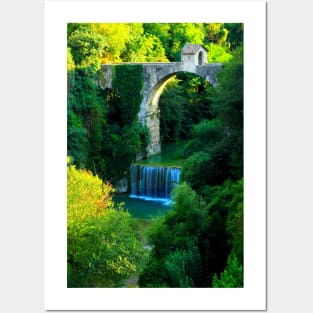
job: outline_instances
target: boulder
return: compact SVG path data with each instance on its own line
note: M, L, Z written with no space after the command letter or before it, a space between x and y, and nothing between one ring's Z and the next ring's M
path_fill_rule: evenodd
M128 183L126 178L123 178L119 180L114 184L114 190L115 188L116 192L121 193L126 193L128 190Z

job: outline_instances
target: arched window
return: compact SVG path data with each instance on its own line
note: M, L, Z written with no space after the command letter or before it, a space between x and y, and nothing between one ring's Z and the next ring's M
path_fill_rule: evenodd
M203 63L203 53L201 50L198 55L198 65L202 65Z

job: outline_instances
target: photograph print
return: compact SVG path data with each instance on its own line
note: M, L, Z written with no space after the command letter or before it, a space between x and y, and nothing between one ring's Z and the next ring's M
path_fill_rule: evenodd
M244 140L243 126L244 104L243 88L244 76L244 23L67 23L67 288L244 288L244 204L243 150Z

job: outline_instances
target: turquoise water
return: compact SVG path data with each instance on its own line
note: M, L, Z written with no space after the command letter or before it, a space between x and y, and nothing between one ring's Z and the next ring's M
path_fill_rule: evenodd
M169 195L158 191L154 192L153 190L140 185L136 191L133 190L133 196L123 195L116 195L112 198L116 204L123 202L125 203L124 207L134 218L149 219L163 215L172 209L170 202ZM159 155L152 156L145 160L142 160L135 163L141 165L171 167L181 167L184 160L183 154L185 145L189 142L187 140L174 143L166 144L162 145L162 151ZM168 198L153 198L152 196L156 197L163 196ZM147 176L147 181L153 177L148 178ZM144 192L145 188L148 191ZM150 184L152 186L152 180Z
M141 198L134 198L127 195L116 195L112 198L116 204L123 202L125 203L124 207L125 211L126 209L134 218L149 219L160 216L166 214L170 209L171 211L171 206L167 199L161 199L158 201L152 201L147 199Z

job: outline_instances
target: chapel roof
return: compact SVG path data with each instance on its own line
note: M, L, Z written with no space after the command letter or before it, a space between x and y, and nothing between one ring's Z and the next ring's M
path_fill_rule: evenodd
M200 44L192 44L186 43L182 50L183 55L184 54L189 54L193 55L197 53L201 47L202 48L206 51L208 50L202 45Z

